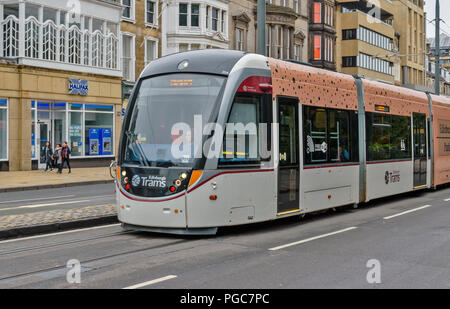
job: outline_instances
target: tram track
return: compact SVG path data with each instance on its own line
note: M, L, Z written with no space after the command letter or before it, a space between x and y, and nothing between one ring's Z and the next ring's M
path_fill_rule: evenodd
M66 241L56 242L48 244L17 248L10 250L0 250L0 257L13 254L44 249L52 248L60 246L85 242L106 238L125 235L135 233L137 233L133 231L122 231L91 237L85 238Z
M194 240L190 240L182 239L184 240L179 240L164 244L153 246L146 247L138 249L130 250L123 252L93 258L81 261L80 262L81 265L117 257L143 252L156 249L164 248L184 243L189 242ZM7 276L3 277L0 277L0 285L3 281L17 279L29 276L48 273L48 272L60 270L68 268L65 264L64 265L60 265L41 269Z

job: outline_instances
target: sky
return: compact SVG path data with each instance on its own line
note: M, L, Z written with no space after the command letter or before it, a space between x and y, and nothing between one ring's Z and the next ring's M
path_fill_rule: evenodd
M425 11L427 14L427 38L435 38L435 28L434 23L430 23L428 22L435 19L435 10L436 0L425 0ZM446 24L441 21L441 29L446 32L450 37L450 0L440 0L440 4L441 18Z

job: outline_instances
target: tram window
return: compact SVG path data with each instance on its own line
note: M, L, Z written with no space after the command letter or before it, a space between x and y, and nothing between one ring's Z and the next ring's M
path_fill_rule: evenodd
M304 106L304 160L305 164L337 163L354 162L358 161L358 129L350 130L350 128L357 128L357 115L355 111L350 111L320 108Z
M411 158L411 127L410 123L411 119L408 117L385 114L367 113L366 120L367 142L367 157L368 161L388 160L397 159L404 159Z
M265 114L267 109L262 108L263 97L258 95L251 96L245 95L238 95L235 99L231 110L227 125L224 129L223 149L222 156L219 161L219 165L259 164L261 160L260 151L260 140L259 131L260 123L267 123Z

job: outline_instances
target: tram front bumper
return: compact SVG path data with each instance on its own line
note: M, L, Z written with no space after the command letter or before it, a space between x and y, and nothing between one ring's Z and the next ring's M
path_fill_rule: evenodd
M124 195L118 190L117 194L118 216L119 221L127 225L154 228L186 228L186 198L184 194L171 199L161 200L145 200L130 198Z

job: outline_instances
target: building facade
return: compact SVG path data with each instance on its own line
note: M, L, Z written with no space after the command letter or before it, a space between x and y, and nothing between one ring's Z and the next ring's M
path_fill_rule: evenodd
M395 12L393 3L388 0L381 0L374 2L380 5L375 6L366 0L355 1L341 0L336 0L336 33L337 37L336 60L337 71L353 75L357 75L384 81L394 84L400 77L395 75L395 67L398 62L398 51L395 45L396 37L393 25L394 13Z
M425 71L426 31L426 19L424 9L424 0L394 0L394 28L399 36L399 47L401 71L401 84L413 87L425 85Z
M443 68L450 69L450 37L443 33L441 33L440 46L440 58L441 64ZM436 48L435 39L431 38L428 43L429 43L430 61L435 61L435 52Z
M79 6L67 7L65 2L57 0L11 1L0 0L0 170L27 170L36 169L43 166L42 149L47 141L53 145L67 141L71 148L74 166L88 166L105 165L114 158L117 149L119 133L121 128L121 85L120 24L121 6L113 2L96 0L80 0Z
M308 52L307 48L308 36L308 11L307 0L268 0L266 3L266 55L278 59L288 59L305 62L308 61ZM231 0L229 4L231 15L229 30L230 36L230 49L240 50L255 53L257 52L257 0Z
M123 79L122 89L123 98L123 107L126 108L130 93L137 79L147 64L161 55L161 11L166 3L158 0L115 0L122 4L121 35L122 45L121 43L122 57Z
M336 41L335 18L336 20L335 11L335 0L309 0L309 7L309 62L314 66L335 71L336 69L335 57Z
M227 0L174 0L164 3L164 9L161 13L162 17L161 32L162 32L161 43L162 48L161 51L163 56L174 53L192 50L212 48L228 49L229 45L228 29L229 15L229 8Z

